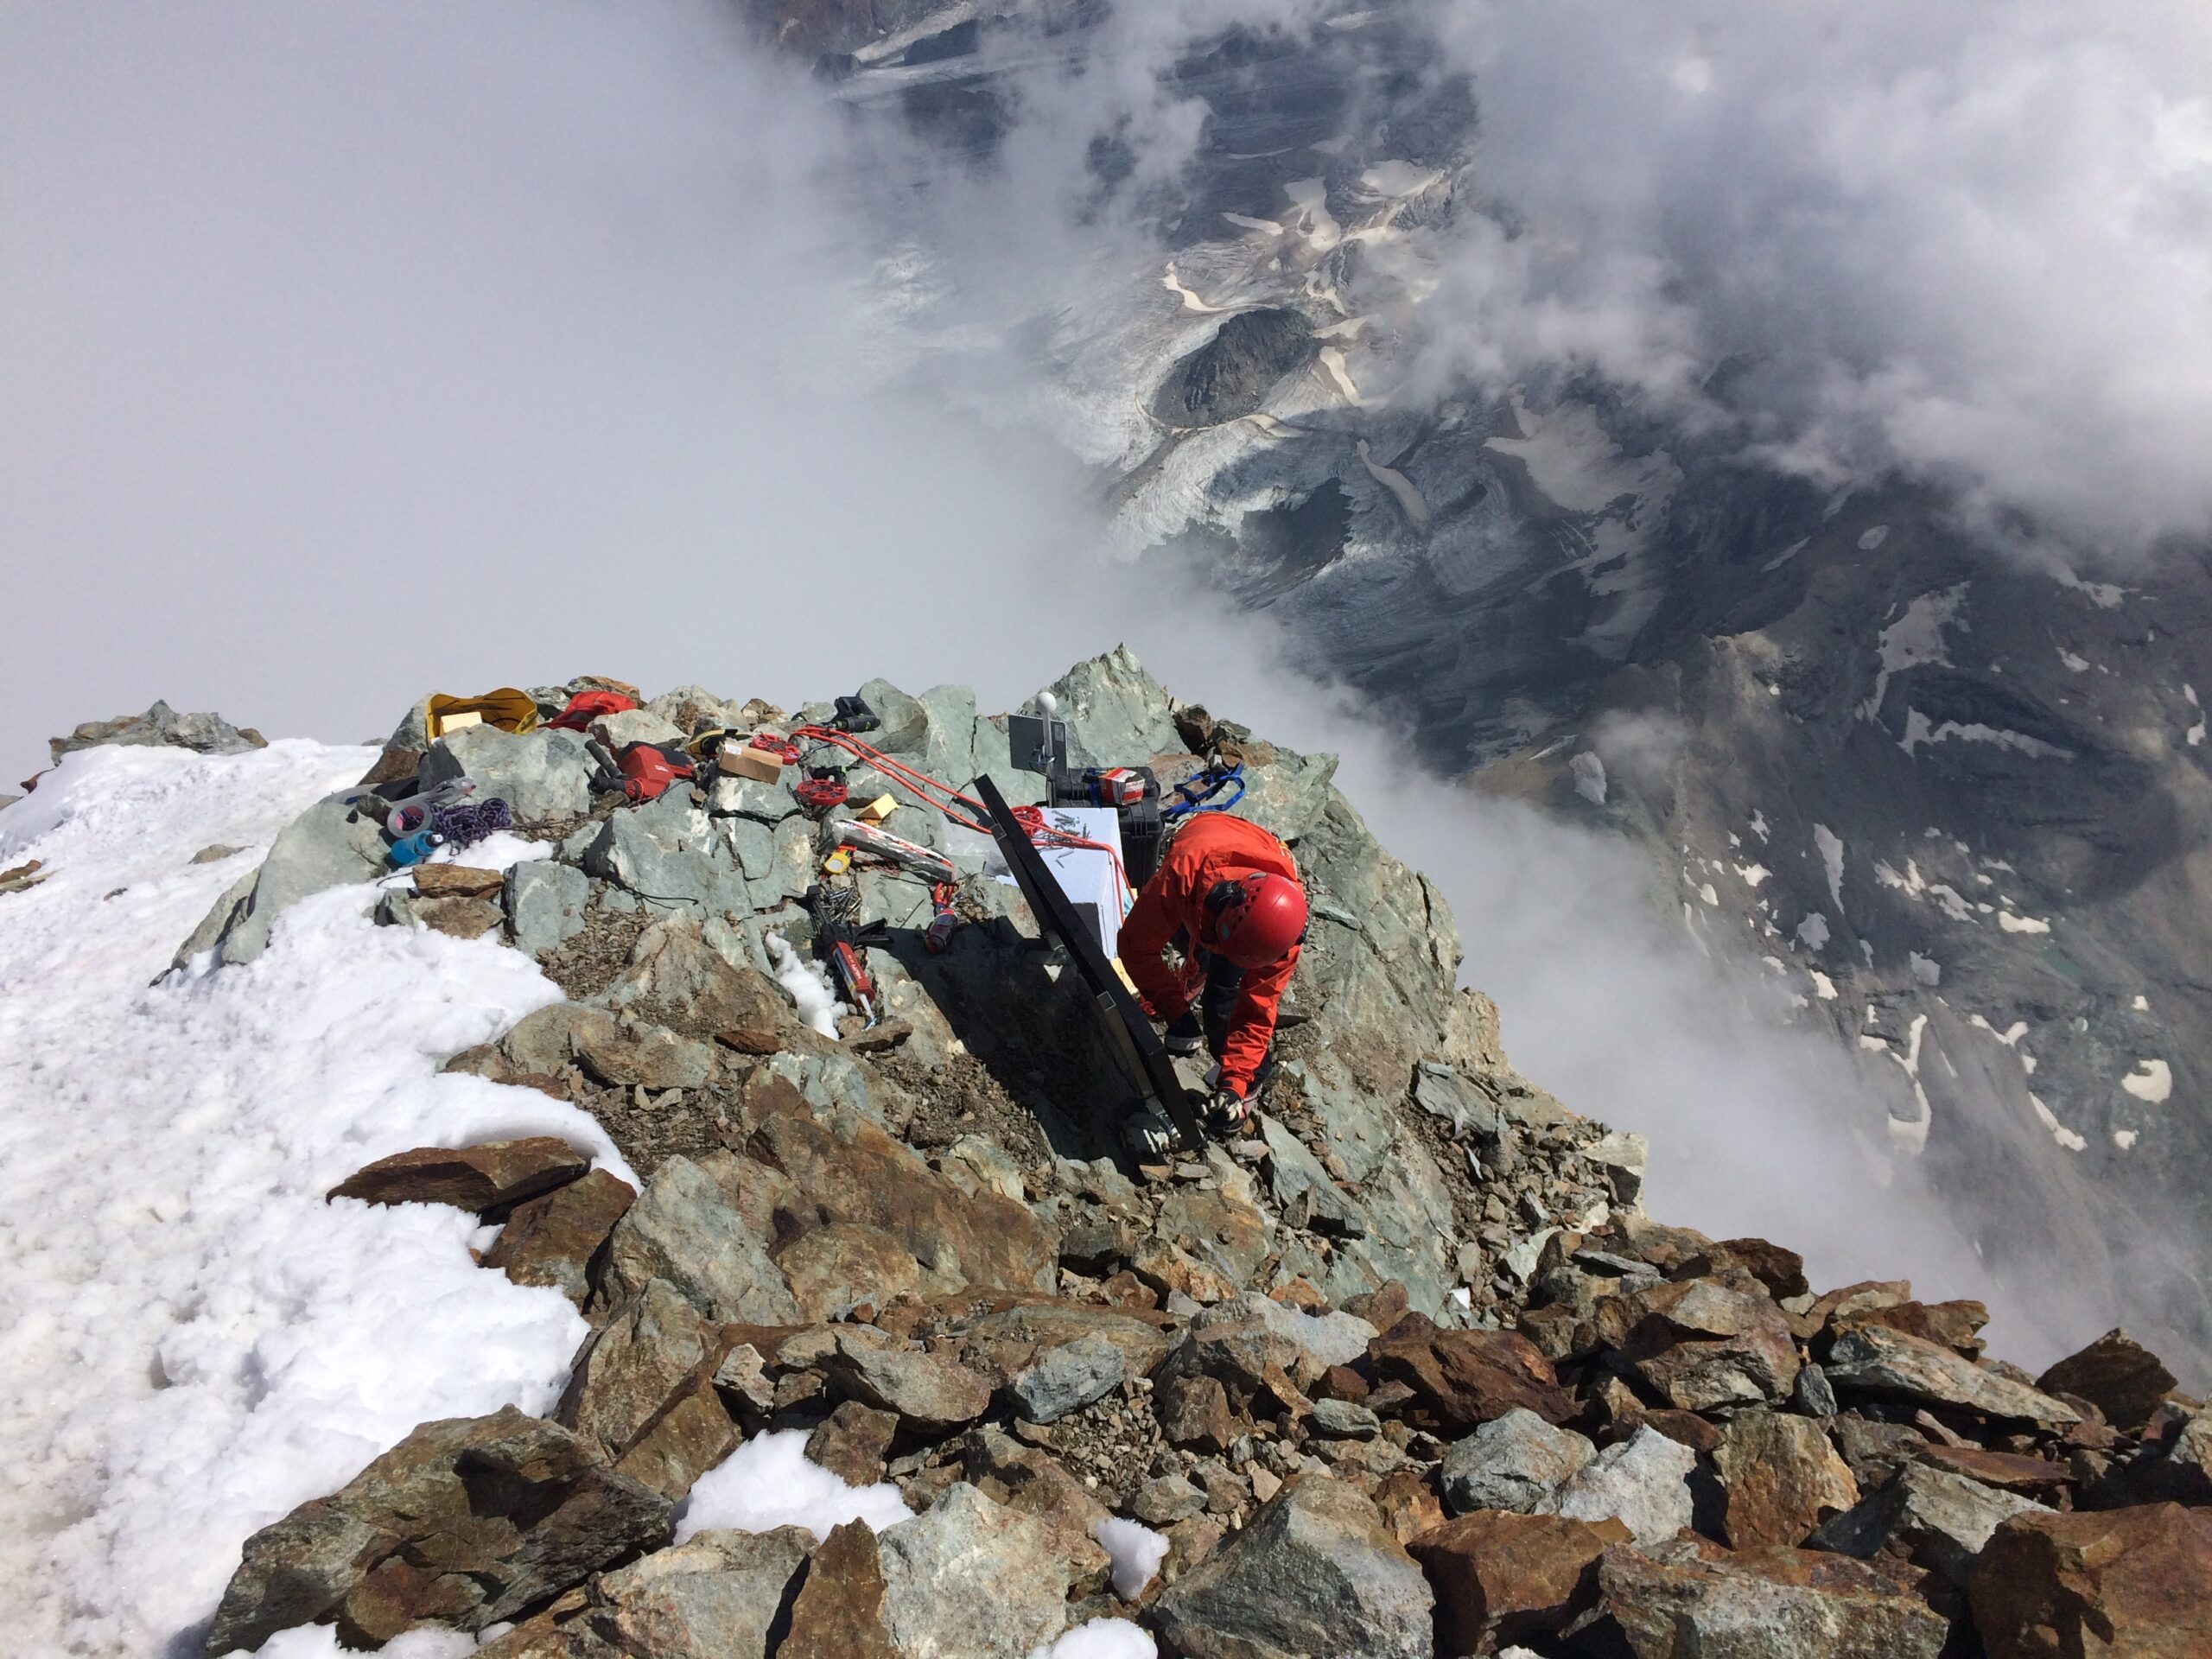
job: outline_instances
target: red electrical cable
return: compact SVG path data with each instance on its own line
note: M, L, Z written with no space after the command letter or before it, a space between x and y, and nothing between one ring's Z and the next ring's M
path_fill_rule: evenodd
M788 764L798 760L798 742L802 740L834 746L865 761L952 822L979 834L990 835L984 804L895 760L847 732L810 724L798 728L787 741L766 733L753 736L753 745L776 753ZM1017 804L1011 812L1033 845L1105 851L1112 860L1122 888L1135 893L1118 852L1109 844L1054 830L1046 823L1041 807ZM975 817L957 810L951 802L975 810Z

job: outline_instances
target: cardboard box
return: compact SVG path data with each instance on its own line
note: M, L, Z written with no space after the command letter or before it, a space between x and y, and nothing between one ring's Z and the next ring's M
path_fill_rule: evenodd
M854 816L864 821L881 824L897 808L898 803L891 794L886 793L880 796L855 812Z
M439 721L442 736L461 730L484 724L482 713L475 711L466 711L444 715Z
M769 784L780 782L783 763L779 757L766 750L755 747L742 739L725 740L716 751L717 770L726 774Z

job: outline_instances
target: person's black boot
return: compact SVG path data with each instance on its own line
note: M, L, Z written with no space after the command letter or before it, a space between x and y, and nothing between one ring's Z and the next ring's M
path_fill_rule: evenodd
M1199 1015L1195 1009L1191 1009L1167 1027L1163 1039L1166 1049L1171 1055L1187 1055L1197 1052L1204 1039L1204 1033Z

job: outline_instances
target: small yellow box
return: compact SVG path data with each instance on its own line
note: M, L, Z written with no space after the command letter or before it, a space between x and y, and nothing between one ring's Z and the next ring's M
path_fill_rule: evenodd
M442 734L447 734L456 731L482 725L484 721L482 713L476 711L466 711L445 715L441 721Z
M734 739L724 741L716 751L716 766L722 773L770 784L780 782L783 761L770 751L753 747L745 741Z
M855 817L867 822L881 824L897 808L898 803L891 794L887 793L880 796L855 812Z

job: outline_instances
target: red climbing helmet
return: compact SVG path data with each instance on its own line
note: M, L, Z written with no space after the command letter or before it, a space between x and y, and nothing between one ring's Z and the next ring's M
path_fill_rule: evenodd
M1213 948L1241 969L1258 969L1280 960L1301 942L1307 925L1307 903L1300 884L1287 877L1255 870L1233 872L1210 893L1206 905L1215 916Z

